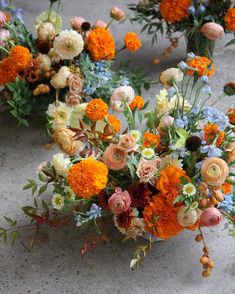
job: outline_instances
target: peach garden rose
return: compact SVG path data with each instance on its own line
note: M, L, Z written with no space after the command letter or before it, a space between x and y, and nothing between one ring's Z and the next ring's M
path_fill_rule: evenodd
M121 134L120 139L118 145L118 146L123 149L127 152L129 152L135 148L136 146L136 140L129 132L128 134L122 135Z
M140 182L149 182L154 176L160 164L160 158L153 159L151 160L147 160L142 157L139 162L138 164L136 173L140 180Z
M109 169L114 170L120 170L124 168L126 164L127 156L127 155L126 151L125 151L116 144L110 144L106 149L102 157L103 162L104 162Z

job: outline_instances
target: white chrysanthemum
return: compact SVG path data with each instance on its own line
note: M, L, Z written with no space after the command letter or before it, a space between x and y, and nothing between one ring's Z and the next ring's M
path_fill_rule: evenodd
M55 194L52 198L51 202L54 209L58 210L62 210L64 206L64 198L63 196L59 194Z
M55 103L49 105L47 112L47 115L51 118L53 119L53 124L52 126L54 130L58 128L61 128L66 127L70 125L70 121L72 110L73 109L65 104L66 103L59 102L58 106L56 107Z
M196 194L196 187L191 183L189 183L183 186L183 194L190 196L192 196Z
M151 148L145 148L142 152L142 156L146 159L151 159L154 157L154 153L155 154L153 149Z
M137 130L131 130L131 132L130 132L133 137L135 138L136 142L138 142L140 138L141 135L139 131Z
M65 30L60 33L54 40L53 46L56 51L60 56L63 59L72 59L77 56L83 51L84 45L84 41L81 35L77 32L73 30Z
M55 11L51 11L49 17L49 11L43 11L45 12L41 12L36 18L35 22L35 26L36 32L40 26L44 23L47 22L51 22L54 26L57 34L58 33L61 31L62 25L62 20L60 16Z
M173 83L177 83L181 81L182 81L183 77L183 73L180 69L176 68L171 68L162 72L160 76L160 80L164 87L165 88L167 89L173 85Z
M76 197L76 195L70 187L65 187L65 189L64 190L66 199L70 201L74 201Z
M181 168L183 167L182 160L171 156L172 155L166 155L165 157L161 158L162 160L161 159L160 169L158 170L162 170L169 166L173 166L171 165Z
M80 128L79 121L82 120L85 114L85 111L88 103L83 103L81 104L80 104L74 107L71 114L70 122L70 126L73 128Z
M69 158L65 158L63 153L58 153L54 155L51 161L51 165L54 166L55 169L57 173L58 174L62 176L66 177L68 173L70 164L70 160Z

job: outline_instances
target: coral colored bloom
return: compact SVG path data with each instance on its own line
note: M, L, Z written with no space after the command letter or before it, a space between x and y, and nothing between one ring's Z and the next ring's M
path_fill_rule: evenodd
M224 22L225 20L226 29L230 31L235 31L235 8L229 8L226 15L225 14Z
M187 60L187 65L190 67L195 69L193 70L191 69L187 70L187 74L193 76L195 73L196 72L199 77L203 76L207 76L209 77L213 75L214 73L214 65L212 61L206 57L201 56L197 56L193 58Z
M85 111L88 118L92 120L92 121L96 121L104 119L108 112L108 105L99 98L98 98L91 100L88 104Z
M218 125L209 123L205 126L204 126L203 130L204 134L205 132L204 139L208 145L213 144L216 139L216 146L219 146L224 142L225 134L223 131L219 131L219 129Z
M224 30L222 26L216 23L212 22L208 22L203 25L201 29L202 33L210 40L215 40L213 41L220 39L224 34Z
M162 0L160 4L160 11L161 15L166 21L170 23L174 23L179 22L189 17L188 10L187 12L188 8L192 5L192 0Z
M129 32L125 35L124 40L124 41L126 49L134 53L135 52L139 50L142 46L141 42L137 34L133 32Z
M109 169L114 170L120 170L124 168L126 164L127 156L127 152L122 149L117 145L115 144L110 144L106 149L103 154L102 161L103 159L103 161Z
M73 29L76 30L80 31L81 28L83 23L86 21L83 17L77 16L74 17L70 19L70 24Z
M220 212L217 208L211 207L206 209L202 212L202 213L200 217L200 225L203 226L214 226L218 224L222 221L222 216Z
M96 28L90 32L86 40L86 47L87 49L90 53L93 59L93 60L97 61L102 60L111 60L115 58L115 44L114 39L109 30L108 30L104 28Z
M152 147L156 148L159 145L160 141L160 135L156 135L152 133L144 132L143 137L143 146L146 148Z
M231 194L233 191L233 186L230 184L226 182L222 185L222 190L224 194Z
M75 194L83 198L88 198L92 196L100 193L106 186L108 180L107 175L108 177L108 169L104 163L98 161L91 157L83 160L75 164L70 168L69 173L67 179L70 187L71 187Z
M129 191L122 191L122 189L120 188L116 188L115 191L109 199L108 201L109 209L115 214L120 214L127 211L130 207L131 203L131 198L128 192Z
M137 109L135 108L141 109L143 108L145 103L144 104L144 99L140 96L135 96L133 101L132 101L130 105L129 105L132 110Z
M165 197L159 194L151 198L143 212L143 216L146 230L155 236L163 239L167 239L174 236L178 235L184 228L178 223L177 216L178 208L173 207L173 205L166 201Z
M112 127L115 132L118 133L121 129L121 123L119 119L114 115L112 115L108 114L106 118L107 118L107 120Z

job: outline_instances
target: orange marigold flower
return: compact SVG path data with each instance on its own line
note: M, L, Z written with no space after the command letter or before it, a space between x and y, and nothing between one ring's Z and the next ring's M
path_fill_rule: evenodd
M11 49L9 57L13 63L17 71L22 70L30 66L31 58L29 49L25 47L21 46L16 46Z
M70 168L69 173L67 178L68 182L74 193L83 198L88 198L92 196L100 193L106 186L108 178L107 179L108 173L108 169L104 163L98 161L91 157L83 160L75 164Z
M138 108L138 109L142 109L143 108L145 103L144 104L144 99L140 96L135 96L133 101L132 101L130 105L129 105L132 110Z
M190 5L191 7L192 3L192 0L162 0L160 4L160 11L161 15L167 22L171 23L175 23L183 20L189 17L189 15L187 11Z
M92 120L92 121L96 121L104 119L108 112L108 105L99 98L95 98L97 99L92 99L88 104L85 111L88 118Z
M228 113L229 122L234 125L235 123L235 108L229 108Z
M114 115L112 115L108 114L107 119L109 123L112 127L115 132L118 133L120 131L121 127L121 123L119 119Z
M124 40L124 41L126 49L134 53L135 52L139 50L141 48L142 44L137 34L133 32L129 32L125 35Z
M206 57L201 56L197 56L195 57L187 60L187 62L188 66L195 69L196 70L190 70L192 69L187 70L187 74L193 76L196 72L197 74L197 75L201 77L201 76L205 75L209 77L213 75L214 73L214 65L212 61Z
M157 135L152 133L144 132L143 137L143 146L147 148L152 147L156 148L159 145L160 141L160 135Z
M160 191L162 196L165 197L166 201L170 204L172 205L173 202L179 194L181 181L181 177L183 177L187 180L189 181L190 180L185 171L179 167L175 166L172 165L167 167L160 172L160 178L158 182L157 183L156 188Z
M0 85L5 85L10 82L14 82L18 74L14 66L13 62L9 58L5 58L0 64Z
M213 144L216 138L217 138L216 142L216 146L219 146L224 142L225 134L223 131L219 131L219 128L217 124L212 124L208 123L208 124L204 126L203 130L205 134L204 136L204 140L205 140L207 144Z
M224 194L231 194L233 191L233 186L230 184L226 182L222 185L222 190Z
M102 60L111 60L115 58L115 44L114 39L109 30L108 30L104 28L96 28L90 32L86 40L86 47L87 49L90 53L93 59L93 60L97 61Z
M224 18L225 23L226 27L227 30L231 31L235 31L235 8L229 8Z
M177 218L177 213L180 207L173 207L173 205L166 201L165 197L159 194L151 198L151 199L146 206L143 212L143 216L145 224L145 229L149 232L155 236L163 239L167 239L174 236L178 235L184 228L178 223Z

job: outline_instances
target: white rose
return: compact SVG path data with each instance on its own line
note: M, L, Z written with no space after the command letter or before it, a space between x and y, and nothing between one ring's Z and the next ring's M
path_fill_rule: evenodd
M176 68L171 68L162 72L160 76L160 82L163 84L164 88L169 89L167 88L171 87L173 82L177 83L181 81L182 81L183 77L183 73L180 69Z
M52 86L56 89L61 89L66 87L67 85L68 87L68 80L69 78L72 74L70 70L67 66L62 66L64 67L61 67L58 73L54 75L51 81Z
M37 36L39 40L51 40L55 37L56 33L54 25L50 22L45 22L43 23L38 27L37 32Z
M46 68L50 68L51 66L51 60L49 56L45 54L40 54L37 58L38 61L39 59L40 63L39 68L42 69Z
M118 87L113 93L110 100L110 104L114 111L118 112L122 112L124 109L124 105L123 103L125 99L129 105L132 101L133 101L135 96L135 92L133 88L130 86L120 86L122 87Z
M64 158L64 154L62 153L58 153L54 155L51 161L51 165L54 166L55 169L57 173L58 174L62 176L66 177L68 173L70 164L70 159L68 158Z

